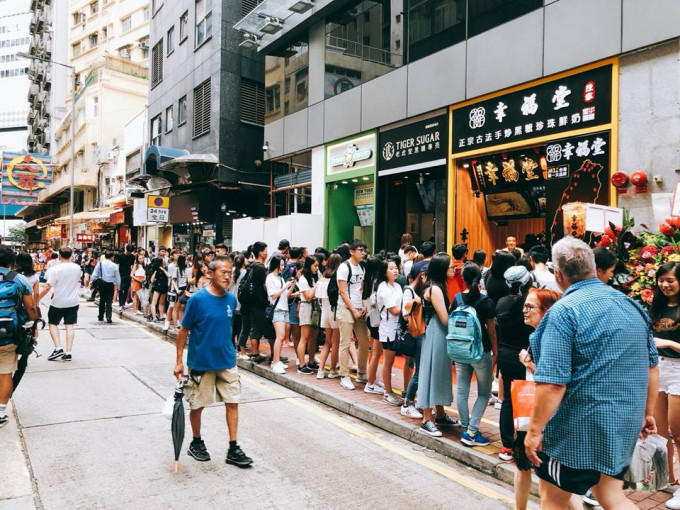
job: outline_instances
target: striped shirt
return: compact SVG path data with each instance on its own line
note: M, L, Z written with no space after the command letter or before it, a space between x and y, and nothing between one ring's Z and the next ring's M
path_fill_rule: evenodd
M653 339L650 320L642 308L623 294L593 278L572 284L560 300L551 307L529 340L537 367L535 375L535 382L566 385L566 392L558 409L544 429L543 451L552 458L571 468L594 470L612 476L619 474L629 465L643 421L648 387L649 368L658 365L658 355Z

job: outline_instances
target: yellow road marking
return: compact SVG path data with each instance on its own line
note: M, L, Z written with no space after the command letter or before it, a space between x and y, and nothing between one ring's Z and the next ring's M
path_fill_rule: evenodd
M390 443L354 424L346 422L330 413L308 403L296 397L291 397L264 384L241 372L241 376L250 384L258 387L263 391L285 400L291 404L303 409L328 422L333 424L349 433L368 440L379 446L432 471L436 472L460 485L470 489L486 497L514 505L514 499L480 483L473 479L465 476L448 467L440 465L430 460L399 446Z

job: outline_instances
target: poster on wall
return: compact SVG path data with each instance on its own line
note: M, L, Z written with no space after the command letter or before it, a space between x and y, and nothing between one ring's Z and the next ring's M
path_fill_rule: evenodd
M546 180L546 224L547 240L550 245L566 235L581 237L586 234L586 216L587 204L609 205L610 141L610 133L607 131L550 142L546 148L547 169Z
M611 121L612 64L554 80L479 102L457 108L452 111L452 155L507 143L584 128L607 124Z

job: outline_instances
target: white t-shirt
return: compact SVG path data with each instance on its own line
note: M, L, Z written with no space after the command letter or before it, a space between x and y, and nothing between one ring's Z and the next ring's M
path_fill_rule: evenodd
M534 270L532 272L538 284L539 288L544 288L552 290L557 292L561 292L561 290L557 284L554 274L547 270Z
M188 283L188 279L192 277L192 271L190 267L185 267L184 272L180 274L179 266L175 266L175 272L170 275L177 280L177 287L180 288L187 287Z
M33 291L34 285L35 283L39 282L39 277L38 273L34 273L33 275L29 276L25 276L26 280L29 284L31 291Z
M400 310L402 306L403 292L401 286L395 282L391 286L387 282L383 282L378 286L377 293L377 305L380 312L379 339L381 342L394 341L399 323L399 315L394 315L389 312L389 308L398 307Z
M350 300L354 308L360 311L362 307L362 283L364 279L365 271L360 265L355 265L351 261L343 262L337 270L336 277L338 281L348 281L348 291ZM339 296L338 303L338 307L347 308L343 299ZM348 264L352 270L352 274L350 279Z
M409 314L406 309L406 305L410 303L415 300L416 293L410 285L403 288L402 309L402 313L406 318Z
M278 298L272 298L271 296L280 290L285 283L281 276L270 273L266 279L266 288L270 304L274 305ZM278 299L278 303L277 302L275 310L287 311L289 310L288 303L288 290L285 290Z
M411 269L413 265L413 260L404 259L402 263L402 273L403 275L408 277L410 273Z
M308 291L314 288L314 285L310 286L308 282L306 277L304 275L302 276L301 276L297 283L297 287L300 292L300 301L303 302L310 302L310 300L306 299L306 298L303 293L303 291Z
M61 262L50 269L46 274L46 279L54 294L50 304L56 308L69 308L79 305L79 300L78 291L80 284L81 268L73 262Z

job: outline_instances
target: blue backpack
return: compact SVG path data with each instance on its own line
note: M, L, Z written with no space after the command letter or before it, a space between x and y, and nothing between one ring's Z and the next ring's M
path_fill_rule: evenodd
M478 362L482 359L484 352L482 340L482 331L480 323L478 319L475 307L487 297L483 295L471 306L465 305L460 292L455 297L457 308L450 313L448 321L448 331L446 339L448 357L455 362L469 364Z
M8 273L0 276L0 346L2 346L14 343L18 343L21 325L25 322L22 313L22 296L19 284L15 280L16 272L11 271Z

